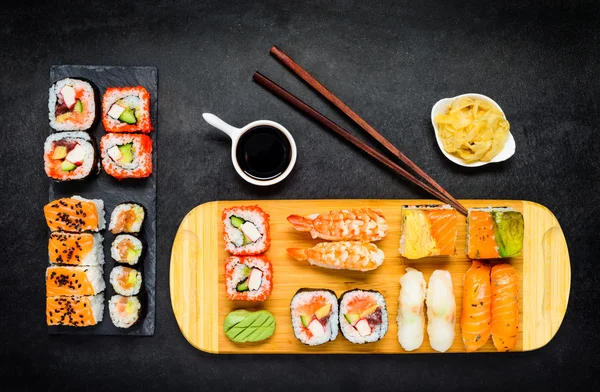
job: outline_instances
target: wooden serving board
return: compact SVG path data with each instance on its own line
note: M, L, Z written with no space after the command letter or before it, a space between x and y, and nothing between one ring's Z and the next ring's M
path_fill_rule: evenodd
M399 279L405 272L405 267L413 267L423 272L427 282L434 269L447 269L452 274L457 310L454 343L448 352L464 352L459 322L462 304L462 280L471 263L464 253L466 218L459 215L457 255L450 257L434 257L415 260L403 259L398 252L400 233L400 210L402 205L440 204L431 200L262 200L258 201L217 201L203 204L193 209L183 220L177 233L172 250L170 272L170 289L172 305L179 326L186 339L197 349L214 353L406 353L398 343L396 318L398 313ZM525 201L495 200L462 200L465 207L509 206L523 213L525 224L524 252L522 257L503 260L515 266L519 276L519 335L515 351L528 351L542 347L552 339L561 324L567 307L571 278L569 255L564 235L554 215L542 205ZM286 219L289 214L306 215L340 209L364 208L368 207L381 209L389 224L388 237L376 243L385 253L385 262L378 269L368 272L329 270L294 260L285 252L288 247L311 247L320 241L311 238L309 233L296 232ZM291 324L289 306L292 298L298 289L305 288L327 288L335 291L338 296L345 291L357 288L378 290L385 296L389 318L389 330L383 339L375 343L359 345L348 342L340 333L335 341L314 347L305 346L295 338ZM225 207L257 204L270 215L272 244L266 254L273 264L273 290L271 296L263 303L228 300L225 293L224 262L229 255L224 249L222 212ZM277 318L275 334L264 342L240 344L232 343L223 332L223 320L229 312L241 308L250 310L267 309ZM412 353L433 353L426 334L422 347ZM496 352L491 339L477 352Z

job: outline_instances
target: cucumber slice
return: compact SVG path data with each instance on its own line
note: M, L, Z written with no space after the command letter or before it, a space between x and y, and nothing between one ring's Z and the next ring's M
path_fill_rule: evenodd
M247 277L248 276L250 275L252 268L251 268L247 266L245 264L242 272L243 276Z
M302 323L304 327L308 327L308 324L311 322L312 318L311 316L301 315L300 318Z
M231 224L236 228L240 228L240 227L244 222L244 220L240 218L235 216L231 216L230 219Z
M79 100L77 100L74 106L74 110L77 112L82 113L83 111L83 106L81 101Z
M349 314L345 314L344 316L350 325L354 325L360 318L360 315L357 313L353 313Z
M61 170L64 171L71 171L75 169L76 167L76 165L66 160L61 163Z
M128 124L135 124L137 121L133 109L125 109L119 117L119 120Z
M243 242L242 246L244 246L252 242L246 235L242 233L243 235Z
M248 291L248 279L245 280L237 285L236 288L237 291L240 292Z

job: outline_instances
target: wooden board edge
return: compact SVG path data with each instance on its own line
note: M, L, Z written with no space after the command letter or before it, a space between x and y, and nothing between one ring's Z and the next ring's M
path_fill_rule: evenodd
M561 228L555 216L548 208L535 202L523 201L523 211L525 223L525 230L524 257L527 261L523 267L523 351L529 351L541 348L550 342L557 332L564 318L568 304L571 282L571 269L567 243Z
M214 201L199 205L190 211L184 218L179 227L174 240L171 255L169 284L172 309L179 328L186 340L194 347L202 351L215 354L219 352L218 347L218 274L217 239L218 233L211 227L205 227L218 209L218 202ZM192 265L184 265L184 255L195 261ZM207 247L201 247L202 243L211 245ZM197 225L197 221L205 224ZM198 323L203 324L198 329ZM190 291L193 295L186 295Z

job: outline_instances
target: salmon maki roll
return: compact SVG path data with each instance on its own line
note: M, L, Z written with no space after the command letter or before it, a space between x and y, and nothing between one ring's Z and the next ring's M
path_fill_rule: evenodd
M106 134L101 138L100 145L102 160L102 166L105 172L111 176L119 180L127 178L145 178L150 176L153 170L152 157L152 139L146 135L138 134Z
M59 296L74 296L95 295L101 292L105 289L105 283L103 277L103 272L101 267L82 267L60 266L49 266L46 271L46 297Z
M264 301L268 298L272 290L272 263L264 256L249 256L241 257L231 256L226 260L225 267L225 279L227 296L231 300Z
M48 245L48 251L49 259L51 264L61 264L77 266L96 266L104 264L104 255L102 247L103 238L100 234L80 233L52 232L49 238Z
M492 300L491 305L491 311L492 319L491 332L494 345L498 351L502 352L514 349L517 343L519 318L518 309L518 278L515 270L510 264L497 264L492 268L491 275Z
M141 302L137 296L129 296L113 295L109 301L109 313L111 320L116 327L125 329L131 327L139 322L142 310Z
M114 234L125 233L131 233L136 234L140 232L145 218L145 211L143 206L135 203L123 203L116 206L112 212L108 229Z
M376 342L384 337L388 329L388 315L385 300L382 294L376 291L355 289L344 293L340 296L339 322L342 335L353 344L360 344Z
M53 326L60 325L64 326L83 327L92 326L101 322L103 318L104 304L104 293L91 296L72 296L72 297L58 296L46 297L46 310L47 326Z
M481 347L488 341L491 331L491 296L492 290L490 280L490 267L488 264L478 260L473 260L472 265L465 275L463 283L463 293L461 323L462 338L467 352L475 351Z
M150 95L144 87L139 86L133 87L108 87L102 99L102 120L104 128L108 132L126 133L139 132L148 133L153 130L150 113Z
M337 297L333 291L324 289L303 288L298 290L292 299L290 307L292 325L295 336L301 343L311 346L320 345L335 340L338 334L338 302Z
M448 205L435 206L403 206L401 213L402 220L400 246L399 251L402 256L409 259L415 259L432 256L450 256L455 254L456 240L458 232L457 229L457 211Z
M115 292L120 295L127 296L131 296L139 294L142 286L143 277L141 272L133 268L121 266L115 266L110 273L110 282Z
M224 232L225 249L232 254L238 256L256 255L264 252L270 247L270 236L269 215L262 210L259 206L242 206L223 209L222 217Z
M522 254L524 235L524 221L521 213L510 208L473 208L468 210L467 223L467 237L466 252L469 258L478 259L490 259L520 256Z
M74 197L58 199L50 202L44 206L44 213L47 224L49 228L52 232L59 231L80 233L87 231L96 232L105 228L104 209L104 204L102 200L98 199L87 199L77 196L72 196Z

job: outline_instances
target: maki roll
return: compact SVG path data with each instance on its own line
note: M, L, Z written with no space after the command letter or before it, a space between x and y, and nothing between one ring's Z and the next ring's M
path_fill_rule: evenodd
M140 318L142 307L139 298L136 296L129 296L113 295L109 301L109 311L110 317L114 325L119 328L129 328L138 322Z
M111 246L111 257L117 262L132 265L137 265L143 251L143 244L139 239L131 235L125 234L121 234L116 237Z
M48 252L50 264L61 264L79 266L96 266L104 264L104 255L102 247L103 238L100 234L53 232L50 236L48 243Z
M77 79L66 78L58 81L50 87L48 105L50 126L57 131L84 131L90 129L94 122L96 117L96 106L94 89L91 84L85 81Z
M145 178L151 175L153 169L152 162L152 141L147 135L135 134L106 134L101 138L100 145L102 160L102 165L107 174L119 180L126 178Z
M144 208L140 205L133 203L123 203L116 206L112 213L109 225L109 229L113 234L126 233L139 233L141 229L145 216Z
M467 223L467 235L466 252L469 258L474 259L488 259L521 256L522 255L524 234L524 221L521 213L510 208L472 208L468 210Z
M104 209L104 202L100 199L86 199L79 196L74 196L70 198L63 198L52 201L44 206L44 213L47 224L49 228L52 232L58 231L73 232L80 233L86 231L92 231L96 232L105 228Z
M86 132L64 132L50 135L46 140L44 146L44 165L47 176L57 181L61 181L80 180L99 173L100 169L100 164L96 150L94 140Z
M113 288L116 293L125 296L130 296L139 294L142 283L142 274L135 269L121 266L117 266L110 272L110 282Z
M401 212L401 235L399 253L404 257L410 259L415 259L432 256L450 256L455 254L456 240L458 232L457 229L457 211L448 205L434 205L430 206L403 206Z
M102 101L102 120L104 128L108 132L128 133L135 132L141 132L148 133L153 130L150 115L150 95L144 87L140 86L122 88L114 87L107 88Z
M304 344L312 346L320 345L336 339L338 332L338 304L336 295L333 291L325 289L311 289L305 288L299 290L293 297L290 305L292 325L296 338Z
M257 206L228 207L223 211L222 216L224 231L225 249L232 254L237 256L256 255L264 252L270 247L269 219L269 215Z
M46 271L46 297L59 296L71 296L75 295L80 296L91 295L95 295L105 290L105 285L102 267L96 266L91 267L57 266L49 266Z
M340 311L339 315L340 329L345 338L352 343L359 344L375 342L383 338L387 332L388 328L388 317L385 300L382 294L376 291L355 289L344 293L340 298Z
M225 280L227 296L231 300L263 301L267 299L271 293L272 289L272 266L270 261L264 256L249 256L243 257L231 256L226 260L225 267Z
M97 294L99 295L85 296L73 296L69 297L61 296L52 296L46 298L46 310L47 326L53 326L58 325L78 327L84 327L96 325L102 321L104 309L104 293Z

